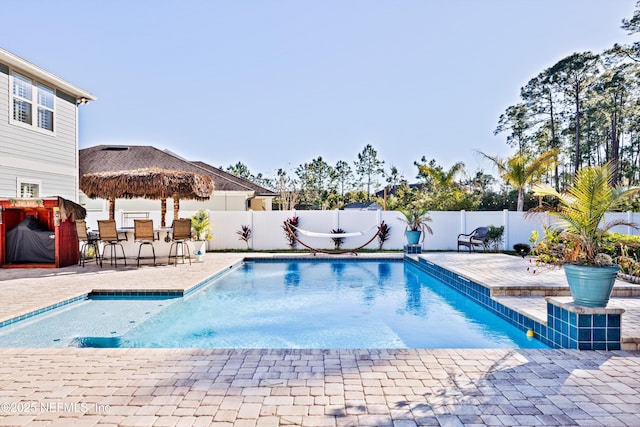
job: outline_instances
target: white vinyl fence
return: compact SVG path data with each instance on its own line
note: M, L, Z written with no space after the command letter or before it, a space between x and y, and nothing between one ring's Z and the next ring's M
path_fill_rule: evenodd
M223 250L246 249L246 243L239 238L238 232L242 225L248 225L253 233L248 247L254 250L272 250L289 249L283 225L284 220L293 216L299 216L299 228L318 233L329 233L333 229L341 228L346 232L363 232L362 236L344 238L342 247L346 249L358 247L366 242L375 234L377 225L384 220L390 227L389 239L383 244L383 249L402 249L406 243L404 235L405 225L400 219L402 214L396 211L303 211L209 211L214 239L208 242L208 250ZM543 226L549 224L550 220L546 214L536 214L525 217L522 212L502 211L434 211L430 212L433 235L427 235L422 244L423 250L456 250L458 234L470 232L478 227L492 225L497 227L504 226L504 239L500 249L512 250L515 243L528 243L532 230L538 230L543 235ZM299 239L312 247L324 249L333 249L333 241L328 237L311 237L299 234ZM607 214L606 220L619 219L640 223L640 213L627 212ZM107 212L90 212L87 218L88 226L92 229L97 229L97 220L107 218ZM156 225L160 225L160 211L150 211L149 216ZM629 227L618 227L612 231L629 234L640 234ZM123 212L116 212L116 221L119 227L133 224L121 224L124 217ZM370 249L378 249L379 243L377 238L366 247ZM180 210L180 217L189 217L196 212ZM167 225L171 224L172 218L167 217Z

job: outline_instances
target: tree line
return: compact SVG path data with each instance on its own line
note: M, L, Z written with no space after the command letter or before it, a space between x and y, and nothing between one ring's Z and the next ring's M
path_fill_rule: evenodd
M570 184L576 172L582 167L608 163L612 165L615 184L631 186L640 184L640 41L630 45L617 44L601 53L575 52L536 74L521 90L519 102L506 108L497 121L495 135L504 135L506 144L515 151L511 156L504 158L487 153L480 153L494 164L499 174L499 179L480 170L470 174L460 162L447 169L432 159L423 158L413 163L418 169L412 184L392 164L388 168L371 145L367 145L351 164L342 160L331 166L321 157L300 165L293 171L278 169L274 177L255 175L241 162L226 168L229 172L278 192L277 205L283 209L299 208L322 209L340 208L351 202L376 201L387 209L418 207L433 210L526 210L541 204L542 200L534 199L528 191L535 182L548 183L560 192ZM622 20L621 28L631 34L640 33L640 0L631 18ZM626 208L637 210L639 203L635 202Z

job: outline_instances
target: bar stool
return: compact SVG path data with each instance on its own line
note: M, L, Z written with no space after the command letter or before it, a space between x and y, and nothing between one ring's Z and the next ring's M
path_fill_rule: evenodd
M191 263L190 251L186 240L191 240L191 219L175 219L172 226L172 243L170 247L168 261L171 265L171 259L174 258L176 267L178 258L182 258L182 262L184 265L185 253L190 265ZM172 251L175 246L175 255L172 255ZM180 255L178 248L182 249Z
M152 249L154 266L156 266L156 259L155 250L153 244L153 240L158 240L154 231L153 224L153 220L149 219L134 219L134 241L140 242L138 254L137 259L137 263L138 267L140 266L141 250L144 245L150 245Z
M76 220L75 223L78 242L80 246L79 253L80 255L79 264L84 267L87 256L88 249L93 249L94 257L97 265L101 264L99 247L98 245L99 237L94 234L87 231L86 221L82 220Z
M102 263L105 258L105 252L108 246L110 250L110 261L111 265L115 265L117 268L117 247L120 247L125 267L126 265L126 256L121 241L127 239L121 239L117 231L115 220L98 220L98 225L100 237L100 240L104 245L102 256Z

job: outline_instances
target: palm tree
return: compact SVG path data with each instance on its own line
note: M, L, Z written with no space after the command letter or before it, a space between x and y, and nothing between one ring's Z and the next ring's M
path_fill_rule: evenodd
M447 172L440 165L436 165L434 161L432 161L427 164L420 164L417 162L413 162L419 168L419 174L426 178L427 177L431 178L434 186L438 188L448 188L455 185L455 178L459 173L464 171L464 163L458 162L451 167Z
M532 184L553 165L556 161L559 149L552 149L534 158L530 155L524 153L515 155L509 158L505 159L495 156L490 156L481 152L479 153L494 163L505 180L518 191L517 211L522 213L524 206L524 192L526 187Z
M639 188L613 187L614 167L610 162L600 166L593 166L580 169L576 175L572 186L564 193L560 193L547 184L539 184L534 187L534 194L541 196L552 196L559 199L559 210L550 213L559 219L564 230L563 236L573 244L572 249L566 252L564 262L578 262L589 265L597 265L599 249L603 241L603 234L613 227L622 225L637 228L636 224L623 220L616 220L605 222L605 213L618 210L624 202L638 192Z

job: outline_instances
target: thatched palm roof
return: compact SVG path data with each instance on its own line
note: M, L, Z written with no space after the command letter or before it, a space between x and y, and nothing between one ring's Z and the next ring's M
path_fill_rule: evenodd
M90 198L103 198L107 199L130 198L165 199L176 195L181 199L208 200L214 191L214 182L211 177L191 172L178 171L154 168L131 170L97 172L83 175L80 180L80 189Z
M65 221L69 220L74 222L77 220L82 220L86 218L86 209L80 205L74 202L65 199L61 197L58 197L58 204L60 211L61 220Z
M140 169L89 173L82 175L80 179L80 189L90 198L102 198L109 199L109 218L114 220L115 212L115 200L119 198L144 198L161 200L161 226L165 227L166 207L166 199L174 197L174 218L178 218L179 203L180 199L208 200L214 191L214 182L211 177L192 172L180 171L155 168Z
M111 171L133 170L147 168L156 168L177 171L193 172L199 174L209 176L215 181L215 191L226 191L253 192L257 195L276 196L277 194L252 182L235 176L229 173L202 162L188 161L167 150L161 150L151 146L103 145L79 149L79 177L88 174Z

